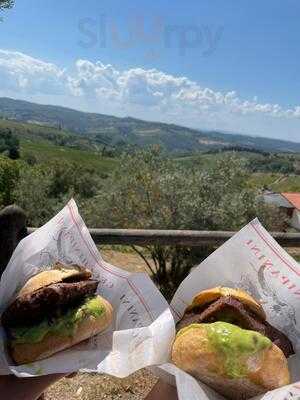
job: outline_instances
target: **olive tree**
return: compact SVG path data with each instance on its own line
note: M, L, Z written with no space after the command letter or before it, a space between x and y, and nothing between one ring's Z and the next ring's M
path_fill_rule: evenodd
M51 198L50 194L52 182L52 176L47 170L38 165L31 167L24 163L20 169L20 174L18 182L14 189L14 199L16 203L25 210L28 218L28 225L38 227L44 223L53 216L57 208L57 199Z
M148 151L140 151L122 156L119 167L106 182L106 186L97 197L93 198L91 202L85 204L85 216L89 225L114 228L169 229L224 230L234 230L240 228L256 216L259 216L269 229L273 224L272 214L266 211L266 206L259 202L256 191L248 186L248 174L242 162L234 156L226 156L215 164L213 168L209 170L197 166L188 169L165 157L158 149L154 148ZM132 246L147 264L155 281L166 297L170 297L194 265L206 257L214 249L210 246L204 246L197 248L191 248L176 246L168 246L155 245L144 248ZM278 224L281 218L276 218Z
M20 167L18 183L15 185L13 193L14 201L25 210L28 217L28 223L32 226L40 226L46 222L57 212L64 206L71 197L75 197L76 200L80 205L84 199L92 198L100 187L101 181L99 177L93 172L76 164L62 160L56 160L45 163L31 165L24 161L19 163Z

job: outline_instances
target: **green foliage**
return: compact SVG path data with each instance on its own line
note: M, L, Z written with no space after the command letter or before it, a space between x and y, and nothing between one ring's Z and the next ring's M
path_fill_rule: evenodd
M19 164L5 157L0 156L0 207L6 206L14 202L14 195L13 193L18 181L19 177Z
M8 130L12 132L14 136L18 138L21 142L22 147L28 144L47 147L48 146L55 149L58 155L61 147L66 151L70 149L70 153L76 150L80 151L89 152L92 156L100 158L104 147L107 146L99 142L92 137L88 136L83 136L64 130L54 127L31 123L25 123L2 119L0 119L0 132L6 131ZM107 157L116 156L117 150L109 146L108 145L107 152L111 155L104 155Z
M157 147L149 150L136 151L122 155L118 165L104 181L103 168L85 167L81 163L51 158L44 162L37 158L41 154L29 152L25 161L13 161L6 157L0 158L0 204L5 205L15 202L26 210L30 226L39 226L49 220L55 213L61 209L70 197L75 197L89 226L100 227L158 229L232 230L237 230L258 215L265 226L270 229L281 230L285 225L285 221L278 211L258 201L257 191L254 185L249 185L249 173L241 159L231 155L219 157L208 168L203 164L195 163L189 168L167 157ZM168 299L194 265L204 259L214 249L210 246L202 246L198 248L153 245L142 250L133 246L134 251L138 253L148 265L154 280ZM150 254L152 262L148 260Z
M73 163L62 161L58 162L49 162L44 168L51 177L52 182L50 189L50 196L56 198L71 192L75 193L79 197L86 198L90 198L96 195L97 192L100 187L100 181L99 177L94 170L90 170Z
M61 208L62 208L69 199L74 196L79 203L96 195L97 192L101 186L102 182L98 175L93 171L88 170L74 164L63 161L57 161L44 164L38 164L31 166L24 163L21 168L18 182L14 189L14 198L17 204L26 210L28 216L29 224L33 226L39 226L47 221Z
M20 157L19 150L19 142L18 138L14 135L10 129L0 129L0 153L3 153L9 156L9 158L13 159L17 159Z
M220 149L212 149L206 152L205 154L211 154L224 153L233 152L246 153L259 154L263 156L268 156L271 154L270 153L254 148L235 145L236 146L227 146Z
M276 192L300 192L300 176L298 175L291 175L289 176L281 177L276 180L271 186L272 189Z
M49 171L40 166L29 167L24 165L20 170L20 175L18 183L15 187L14 194L15 202L26 211L28 218L28 222L30 226L39 226L44 223L54 215L55 211L58 211L61 205L58 199L51 198L50 193L51 193L52 177L49 173Z
M94 152L64 147L60 147L40 141L25 141L21 140L21 158L27 160L34 156L36 163L46 163L50 161L66 161L71 163L75 163L84 168L97 170L104 177L112 171L117 164L117 160L101 156L101 154Z
M37 158L34 153L28 152L29 153L25 153L22 158L23 158L23 159L28 165L32 166L36 165L38 161L37 162Z
M237 230L258 215L270 229L274 225L272 215L267 212L267 206L257 201L257 194L255 190L248 187L248 173L242 161L235 156L226 156L217 161L214 167L209 170L199 168L189 169L181 167L167 158L157 148L147 151L140 151L122 156L119 168L115 170L111 177L107 180L105 188L92 202L85 203L85 216L89 225L116 228L171 229L220 230ZM134 248L144 259L152 271L154 280L166 296L170 297L195 263L205 258L213 249L209 247L196 248L166 247L157 245L148 247L145 252ZM151 255L153 264L147 263L147 254ZM283 220L278 217L276 223L280 224Z
M293 173L295 172L294 159L290 157L282 155L283 156L279 156L274 154L263 157L250 159L247 166L251 172L268 172L286 174Z
M34 124L22 123L14 121L0 120L0 133L11 132L15 140L20 141L20 145L21 157L31 165L38 163L45 163L52 160L65 160L71 162L77 163L84 167L90 168L101 169L103 174L107 174L113 168L116 163L114 159L108 157L112 154L101 155L102 148L99 148L88 138L73 134L64 130L59 130L56 128ZM1 151L1 135L0 137L0 153ZM7 150L7 144L4 149Z
M131 118L119 118L97 114L88 114L60 107L47 106L0 98L0 114L4 119L0 119L0 153L15 159L19 157L19 140L22 161L14 161L4 157L0 158L0 206L16 202L27 211L30 226L39 226L49 220L71 197L75 197L88 226L100 227L158 229L237 230L257 216L268 229L281 230L286 227L285 218L278 209L266 205L258 200L259 190L266 186L278 190L293 188L296 192L300 190L300 176L286 176L282 174L300 173L300 160L297 154L270 154L265 152L300 151L300 144L270 139L225 134L218 132L203 132L174 125L143 121ZM137 252L147 264L155 281L168 299L193 266L201 261L215 249L211 246L202 246L198 248L152 245L142 250L133 246L133 250ZM170 159L156 147L149 150L136 150L158 143L164 151L184 157Z

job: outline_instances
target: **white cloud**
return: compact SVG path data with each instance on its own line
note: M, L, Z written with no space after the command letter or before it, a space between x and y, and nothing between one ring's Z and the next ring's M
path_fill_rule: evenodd
M16 93L20 92L32 94L36 93L59 94L64 94L66 78L64 71L53 64L44 62L40 60L31 57L22 53L4 50L0 50L0 82L2 90L6 88L10 90L15 90Z
M123 71L117 69L110 64L104 65L99 61L94 63L87 60L78 59L72 69L66 70L55 65L31 57L22 53L5 50L0 50L0 95L8 94L33 100L41 98L64 105L79 107L89 111L104 113L108 112L118 115L130 115L137 117L172 122L194 127L238 131L250 133L258 133L266 135L282 135L282 128L293 140L298 140L298 133L300 126L300 106L296 106L292 109L286 109L278 104L260 103L256 97L251 100L242 100L234 90L225 93L206 88L186 77L173 76L154 69L147 70L140 68L134 68Z

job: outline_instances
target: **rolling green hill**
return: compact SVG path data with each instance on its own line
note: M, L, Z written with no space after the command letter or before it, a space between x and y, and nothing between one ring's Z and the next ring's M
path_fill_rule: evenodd
M89 136L82 136L65 130L39 125L0 119L0 137L1 131L10 130L16 135L20 142L20 148L21 158L25 160L30 160L34 159L34 162L42 163L55 160L63 160L75 163L85 168L95 171L103 176L109 174L118 164L118 157L111 157L103 156L105 147L92 140ZM235 154L246 161L248 168L256 166L251 176L249 184L254 186L260 189L265 188L276 191L300 191L300 175L294 172L299 171L300 159L300 154L265 154L260 152L248 151L235 151ZM214 153L199 153L183 157L174 157L174 161L187 168L201 168L208 169L214 166L217 160L224 156L224 152L218 152ZM287 162L297 167L293 173L286 173L266 172L265 168L272 165L275 160L279 165L283 165ZM257 172L258 167L262 168L262 172Z
M22 159L41 163L61 159L78 164L86 168L96 170L99 174L108 175L118 164L118 155L125 145L142 147L153 144L159 144L173 155L175 161L188 168L211 168L218 159L224 156L224 151L237 150L236 154L245 160L249 169L253 172L250 183L258 188L266 188L276 191L300 191L300 144L261 138L254 138L238 135L228 135L215 132L205 133L177 126L136 120L132 118L119 118L96 114L89 114L67 109L61 107L43 106L30 103L0 98L0 119L0 131L10 130L20 141L20 151ZM293 167L292 171L275 170L276 165L281 168Z
M63 160L75 163L89 169L97 170L100 175L105 175L111 172L117 164L117 160L108 157L104 157L100 154L95 152L76 149L69 148L64 146L57 146L50 143L39 141L33 141L24 139L20 143L21 157L25 159L34 156L39 163L57 160Z
M0 117L11 120L29 123L37 126L42 125L55 128L66 133L71 131L73 136L77 135L88 140L89 146L105 146L121 148L129 145L143 147L148 145L159 144L168 152L180 154L221 148L233 146L239 146L273 152L300 152L300 143L296 143L280 140L211 131L211 132L196 130L172 124L144 121L130 117L122 118L100 114L83 112L57 106L43 105L6 98L0 98Z
M2 131L9 130L20 140L20 148L21 158L27 160L30 158L40 163L55 160L63 159L70 162L73 162L89 169L96 169L99 173L108 174L117 164L117 160L113 158L103 156L103 146L97 144L87 137L83 137L64 130L61 130L51 127L5 120L0 120L0 136Z
M66 130L60 129L53 127L40 125L31 123L12 121L13 120L0 119L0 131L6 129L10 130L21 140L29 140L45 142L50 143L55 145L59 145L84 150L90 150L97 151L101 150L103 146L98 145L88 137L78 135Z

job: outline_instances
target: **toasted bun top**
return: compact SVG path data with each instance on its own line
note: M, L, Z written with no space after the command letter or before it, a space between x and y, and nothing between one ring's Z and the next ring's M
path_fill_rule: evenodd
M187 307L186 312L192 310L197 307L199 307L212 302L219 299L219 298L229 296L234 298L238 300L242 303L249 307L254 313L260 317L265 320L266 319L266 315L262 307L253 297L243 290L224 287L219 286L214 288L209 289L202 291L195 296L193 300L191 305Z
M80 280L88 280L91 276L91 272L84 268L77 265L64 265L60 263L55 263L51 270L44 271L35 275L27 281L23 288L19 291L18 297L27 294L35 292L43 287L48 286L52 284L62 282L67 279L74 278Z

